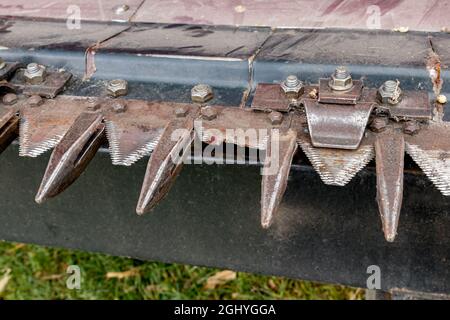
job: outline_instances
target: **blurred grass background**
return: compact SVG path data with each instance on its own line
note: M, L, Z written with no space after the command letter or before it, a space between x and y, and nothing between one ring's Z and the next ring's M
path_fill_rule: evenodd
M269 276L263 276L240 272L227 271L211 268L153 262L144 262L134 259L62 249L47 248L41 246L16 243L0 242L0 299L363 299L364 290ZM80 290L69 290L66 286L67 275L66 270L68 265L78 265L81 269L82 281Z

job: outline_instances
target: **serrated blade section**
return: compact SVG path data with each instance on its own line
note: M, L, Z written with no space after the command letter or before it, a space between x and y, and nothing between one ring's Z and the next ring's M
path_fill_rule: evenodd
M370 142L368 138L363 138L358 149L354 150L350 150L323 148L317 148L312 146L310 139L305 133L299 137L298 142L310 161L313 167L318 173L324 183L328 185L343 186L347 184L352 178L374 158L374 150L373 143Z
M404 159L405 145L403 132L388 129L383 132L376 135L375 142L376 163L377 185L377 198L384 234L387 241L393 242L397 233L398 223L402 204L403 194Z
M174 110L181 107L192 109L192 106L186 104L150 102L135 100L128 100L126 112L120 113L107 113L105 122L111 158L114 165L119 165L130 166L140 159L150 154L156 146L168 122L175 117Z
M21 111L21 117L19 131L19 143L20 141L19 152L19 156L36 157L57 145L75 120L86 108L86 98L80 97L61 97L49 100L44 100L42 105L34 107L24 106Z
M297 149L297 133L293 130L289 130L285 133L281 133L277 130L271 130L269 136L266 152L266 156L264 161L261 196L261 224L263 228L267 228L272 224L274 216L285 192L287 186L289 173L293 157Z
M418 165L427 176L440 191L444 196L450 196L450 124L442 122L444 123L431 124L427 127L422 128L417 135L405 137L406 151Z
M95 155L100 146L106 141L104 124L102 122L103 116L98 113L85 112L75 119L73 124L53 151L39 189L35 198L36 203L42 203L47 199L55 196L62 192L72 184L81 174Z
M174 119L167 124L149 160L136 210L139 216L151 210L166 196L175 180L182 168L184 159L191 150L191 146L195 136L193 129L194 113L183 119Z

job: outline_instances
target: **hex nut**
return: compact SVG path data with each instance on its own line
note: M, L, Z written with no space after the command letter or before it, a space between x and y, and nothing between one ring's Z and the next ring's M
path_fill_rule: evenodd
M268 116L270 120L272 125L279 125L281 124L283 120L283 115L279 112L275 111L271 111L273 112L270 112L269 116Z
M33 85L42 83L45 79L45 73L46 69L45 66L40 65L36 63L31 63L29 64L28 64L25 70L24 75L25 80L30 84L34 84Z
M18 98L16 94L12 93L8 93L3 96L2 100L5 105L14 105L18 100Z
M121 101L115 101L112 105L112 110L116 113L122 113L126 111L127 110L127 106L125 102Z
M215 119L217 116L217 112L212 107L208 106L207 106L203 108L202 107L201 112L202 118L209 121Z
M107 84L107 92L109 96L116 97L123 96L127 95L128 91L128 83L126 80L118 79L113 79L115 80L110 80Z
M388 123L388 118L386 117L377 117L373 119L370 125L370 129L374 132L378 133L383 131L385 130Z
M288 98L295 99L296 99L301 95L304 93L304 84L294 75L289 75L281 84L280 86L282 90Z
M336 68L334 72L331 76L331 78L329 82L329 86L332 90L337 91L345 91L349 90L353 87L353 83L351 75L345 67L341 66L340 66Z
M420 129L420 125L415 121L406 121L404 125L403 130L405 134L413 135L417 133Z
M378 89L377 94L379 101L384 104L394 105L398 104L401 100L402 96L402 91L399 84L400 84L399 81L389 80L388 80Z
M39 106L44 102L41 96L37 95L32 95L27 99L27 103L31 106L34 107Z
M198 84L191 89L191 98L193 102L200 103L205 103L211 100L214 96L212 88L208 85L204 84Z
M175 114L177 118L181 118L186 117L189 111L189 108L186 106L177 106L175 110Z

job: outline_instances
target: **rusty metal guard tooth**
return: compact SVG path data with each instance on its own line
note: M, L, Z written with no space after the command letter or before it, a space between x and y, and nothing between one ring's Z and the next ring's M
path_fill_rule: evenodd
M195 113L191 111L187 117L182 119L175 119L169 122L165 128L159 140L157 145L152 153L148 163L136 211L140 215L151 210L160 200L166 196L177 176L181 170L185 156L191 151L190 147L194 139L193 124ZM180 129L184 129L182 134L175 139L172 136L175 131ZM174 163L174 157L179 158ZM181 158L178 154L182 151Z
M45 173L35 199L36 203L41 203L47 199L56 196L72 184L80 175L95 155L100 146L105 142L105 129L102 120L103 116L99 113L83 112L76 120L53 151L51 156Z
M287 186L289 173L293 157L297 149L297 135L295 131L291 129L284 133L279 133L278 146L278 150L273 150L273 131L270 131L269 137L267 142L266 157L264 163L261 194L261 223L264 228L268 228L272 223L274 215L281 201ZM275 164L276 172L269 172L269 171ZM274 163L274 160L278 160L278 163Z
M314 168L318 173L325 184L330 185L343 186L347 184L360 170L366 166L369 161L373 159L374 155L374 148L372 143L369 142L370 138L363 138L360 147L356 150L331 149L327 148L317 148L313 147L308 136L304 134L299 135L299 144Z
M441 192L444 196L450 196L450 123L430 123L429 127L420 129L422 130L416 136L407 136L405 140L406 142L406 151L413 159L433 183Z
M3 107L0 111L0 153L4 151L15 139L18 135L19 121L19 117L16 116L16 111L12 109L3 109Z
M19 151L19 156L36 157L57 145L70 127L75 119L82 113L85 108L84 103L87 98L77 97L65 97L61 96L51 100L45 100L41 106L31 107L25 101L21 111L21 116L19 132L19 140L20 144Z
M403 133L390 128L389 129L376 135L375 143L376 163L377 185L377 199L383 227L384 234L387 241L393 242L397 233L398 222L402 204L403 192L404 158L405 146Z

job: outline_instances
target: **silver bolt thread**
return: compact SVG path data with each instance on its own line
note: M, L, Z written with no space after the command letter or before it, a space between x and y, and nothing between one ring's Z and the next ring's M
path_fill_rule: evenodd
M27 69L28 73L33 74L39 72L40 68L38 64L36 63L30 63L27 65Z
M193 87L192 91L199 94L207 94L209 90L209 86L204 84L198 84Z
M342 66L340 66L336 68L334 72L334 77L338 79L344 79L348 77L349 76L349 72L346 67Z
M286 86L290 88L294 88L299 84L299 80L298 80L297 76L293 75L290 75L286 78L285 82Z
M398 82L393 80L389 80L384 83L384 87L385 91L391 93L395 92L395 91L398 87Z

